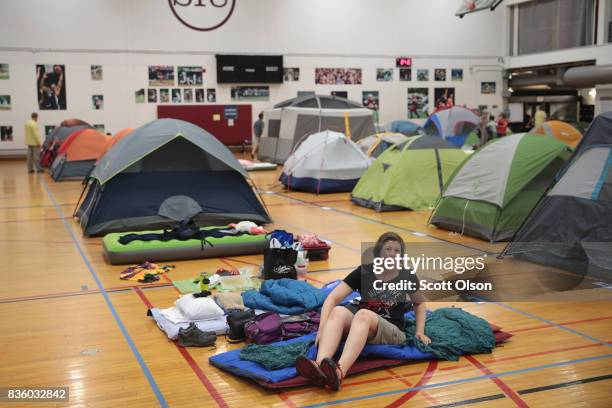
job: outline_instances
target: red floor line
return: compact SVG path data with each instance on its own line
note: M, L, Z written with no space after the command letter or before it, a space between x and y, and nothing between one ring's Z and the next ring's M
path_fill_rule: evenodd
M398 380L404 384L408 387L413 387L412 383L404 378L403 376L396 373L391 368L387 368L386 371L390 373L394 378ZM439 405L440 403L437 399L430 395L427 391L423 390L421 390L421 394L431 403L435 405ZM427 371L426 371L424 375L427 375Z
M204 373L201 368L186 349L180 346L175 342L173 342L175 346L180 353L189 365L197 377L207 390L210 395L215 401L219 407L228 408L229 406L223 399L222 397ZM153 308L153 306L141 289L135 286L134 291L141 299L147 308Z
M297 407L290 399L285 393L279 393L278 395L288 408L297 408Z
M418 382L416 383L414 387L420 387L427 384L433 376L437 368L438 364L438 360L433 360L429 362L427 369ZM414 390L407 393L402 396L395 401L390 404L385 407L387 408L394 408L398 407L402 405L418 394L422 390L418 389L419 390Z
M504 393L507 396L515 403L517 407L524 408L528 408L528 406L517 393L504 382L501 378L497 377L490 378ZM470 355L465 355L464 357L484 374L489 375L494 373L474 357Z

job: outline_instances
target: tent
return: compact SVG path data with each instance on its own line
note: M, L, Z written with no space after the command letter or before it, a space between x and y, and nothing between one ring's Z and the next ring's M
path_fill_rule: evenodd
M387 124L386 129L390 132L397 133L401 133L407 136L413 136L419 134L419 129L421 129L420 125L408 120L397 120Z
M308 135L326 130L330 130L343 133L355 141L375 133L374 122L372 111L363 107L360 103L337 97L318 95L313 95L292 99L275 105L273 109L264 112L265 128L259 144L259 158L264 161L283 164L298 142Z
M590 273L610 278L612 270L612 111L596 117L558 178L557 182L548 192L505 250L505 254L512 255L542 264L560 267L581 274Z
M132 132L134 130L131 128L125 128L120 131L114 135L112 137L109 141L108 148L109 149L111 148L117 143Z
M48 167L52 164L62 143L71 135L80 130L87 129L93 129L93 127L78 119L72 119L67 121L63 121L61 125L57 127L45 137L42 148L41 159L41 166ZM64 125L64 123L68 123L68 125Z
M384 132L372 135L358 141L357 144L367 156L375 158L379 156L387 149L393 145L406 141L409 138L403 134L399 133Z
M434 206L446 181L457 167L467 158L467 154L460 149L438 137L428 136L415 136L402 143L389 148L375 160L361 178L352 193L351 200L359 205L381 211L388 211L409 209L418 210L427 209Z
M344 192L351 191L369 164L369 159L354 142L350 140L343 134L331 131L325 131L308 136L287 159L279 180L290 189L320 193Z
M191 219L199 226L223 225L244 220L260 223L271 223L269 216L247 181L248 175L231 152L209 133L188 122L172 119L159 119L140 127L114 145L100 160L91 173L85 197L76 214L86 236L99 236L107 233L160 228L170 226L181 220Z
M480 118L472 111L466 108L458 106L455 106L450 108L438 111L430 116L423 126L424 132L429 135L441 137L444 139L457 146L462 146L468 134L478 126L480 122Z
M554 138L563 142L573 148L575 148L582 138L581 132L571 125L565 122L554 120L545 122L541 125L533 130L532 133L543 135Z
M106 152L110 138L94 129L87 128L79 130L71 135L62 143L50 168L51 175L55 181L71 179L82 179L87 176L98 159Z
M492 242L511 239L553 181L555 175L569 157L571 149L563 143L556 140L530 134L516 134L493 140L471 155L455 172L450 178L431 218L430 223L442 228L488 240Z

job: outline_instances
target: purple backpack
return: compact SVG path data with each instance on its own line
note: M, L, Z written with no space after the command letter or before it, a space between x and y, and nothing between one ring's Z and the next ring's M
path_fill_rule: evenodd
M252 320L246 323L244 327L245 336L248 342L259 344L267 344L279 341L303 336L310 333L318 330L320 315L316 312L312 311L302 315L287 319L291 321L283 322L279 314L271 312L264 313L257 316Z
M248 342L253 342L257 344L267 344L282 340L281 319L278 313L267 312L257 316L252 320L246 323L244 328L245 336Z

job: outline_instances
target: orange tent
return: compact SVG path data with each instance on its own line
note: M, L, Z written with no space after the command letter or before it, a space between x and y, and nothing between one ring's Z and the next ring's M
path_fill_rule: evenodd
M81 179L87 176L96 162L107 150L110 138L94 129L86 128L73 133L62 143L53 162L50 169L52 177L56 180L73 179Z
M131 128L125 128L120 131L113 136L109 141L109 142L107 150L110 150L114 145L132 132L134 130Z
M565 143L574 149L582 138L582 134L575 128L571 125L565 122L554 120L552 121L547 121L531 132L534 133L544 135L555 138Z
M69 163L71 161L90 160L98 160L106 151L110 138L94 129L83 129L72 134L63 142L58 152L58 155L66 155L66 159Z

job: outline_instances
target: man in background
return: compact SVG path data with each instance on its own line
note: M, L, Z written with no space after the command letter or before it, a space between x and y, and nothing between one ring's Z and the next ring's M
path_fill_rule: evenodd
M534 121L535 119L534 127L537 128L543 124L547 119L547 115L546 113L541 106L539 106L536 111L534 115Z
M264 128L265 124L263 120L263 113L259 113L258 119L254 124L253 128L254 132L253 144L252 149L251 156L253 160L258 160L258 151L260 138L263 133Z
M41 139L37 123L38 114L35 112L31 114L31 119L26 122L24 127L25 129L25 143L27 146L27 162L28 172L32 174L35 170L38 173L42 171L40 164L40 159Z

